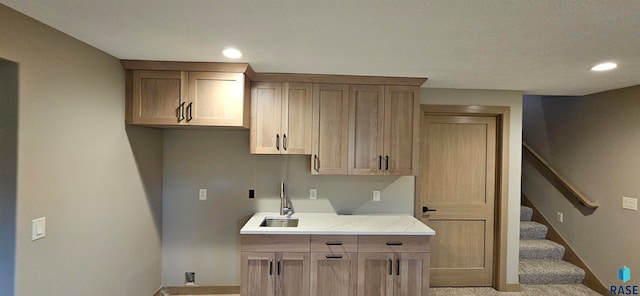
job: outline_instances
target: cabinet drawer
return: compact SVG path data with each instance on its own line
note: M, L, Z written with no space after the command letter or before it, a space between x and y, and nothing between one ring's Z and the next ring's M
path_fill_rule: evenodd
M354 235L353 236L347 235L311 235L311 252L319 252L340 253L357 252L357 247L358 237Z
M310 235L271 235L273 234L263 235L252 234L246 235L240 235L241 245L241 251L262 252L310 252Z
M359 236L358 241L358 252L430 252L429 240L429 236L400 236Z

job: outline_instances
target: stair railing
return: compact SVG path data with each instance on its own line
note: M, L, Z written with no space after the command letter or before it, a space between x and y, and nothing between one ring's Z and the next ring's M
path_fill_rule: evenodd
M577 188L570 183L563 177L544 159L537 153L527 144L523 142L523 146L527 152L550 172L552 177L560 184L574 197L583 205L594 210L600 206L598 204L587 198L587 197L577 190Z

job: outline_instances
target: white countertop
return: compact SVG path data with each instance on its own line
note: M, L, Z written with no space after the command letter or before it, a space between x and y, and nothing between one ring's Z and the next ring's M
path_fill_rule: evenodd
M260 212L253 215L247 223L242 228L240 234L303 234L326 235L435 235L435 231L412 216L407 214L340 215L333 213L294 213L291 218L295 218L299 219L297 227L260 227L260 225L266 217L273 218L286 218L286 216L280 216L279 213Z

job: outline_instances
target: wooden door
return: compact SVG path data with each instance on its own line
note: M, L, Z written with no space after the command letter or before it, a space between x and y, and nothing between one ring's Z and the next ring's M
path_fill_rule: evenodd
M187 120L190 125L221 126L240 127L244 125L245 97L245 78L243 73L199 72L189 72L189 102L187 106Z
M394 175L417 175L419 133L420 123L420 95L418 87L396 86L387 86L385 89L385 115L384 132L385 174Z
M308 83L283 83L282 118L282 134L283 139L281 153L288 154L311 154L312 132L312 128L313 118L312 114L313 90L312 84Z
M419 198L418 207L425 206L438 211L424 213L421 220L437 232L431 242L431 286L492 286L493 282L494 222L495 212L494 208L496 175L496 118L479 116L446 116L425 114L422 121L421 170L419 177Z
M251 101L252 109L250 136L250 152L258 154L279 154L282 149L283 134L281 130L282 92L282 83L264 82L253 82L252 87Z
M356 296L357 274L357 253L341 253L337 254L329 253L311 253L311 265L310 296Z
M395 253L395 259L396 267L394 283L394 296L425 296L429 295L429 277L430 253Z
M358 253L358 281L357 296L388 296L393 295L393 282L394 278L393 274L394 258L394 253Z
M275 286L274 265L276 261L275 253L243 252L241 252L241 295L246 296L275 296Z
M133 71L132 121L133 124L166 125L177 125L185 123L184 114L184 108L187 108L183 104L186 97L187 85L186 73L178 71Z
M276 272L278 280L276 286L276 295L281 296L309 296L309 253L279 253L277 256L277 261Z
M348 150L348 85L338 84L315 84L313 91L313 108L312 153L311 161L312 169L312 174L347 174Z
M350 86L349 105L349 146L348 173L352 175L379 175L383 173L384 143L384 86L366 85L354 85Z

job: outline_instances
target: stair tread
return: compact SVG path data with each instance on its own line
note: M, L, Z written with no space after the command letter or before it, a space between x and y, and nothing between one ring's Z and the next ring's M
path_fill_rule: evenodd
M579 284L583 282L585 273L582 269L572 264L565 261L559 260L524 259L523 259L520 262L519 268L520 282L524 284Z
M549 240L543 239L537 239L529 240L522 239L520 242L520 259L549 259L560 260L563 258L565 250L564 246Z
M548 231L548 228L544 225L534 221L520 221L520 237L523 239L545 239Z
M526 206L522 206L521 204L520 220L523 221L530 221L532 217L533 212L532 208Z

